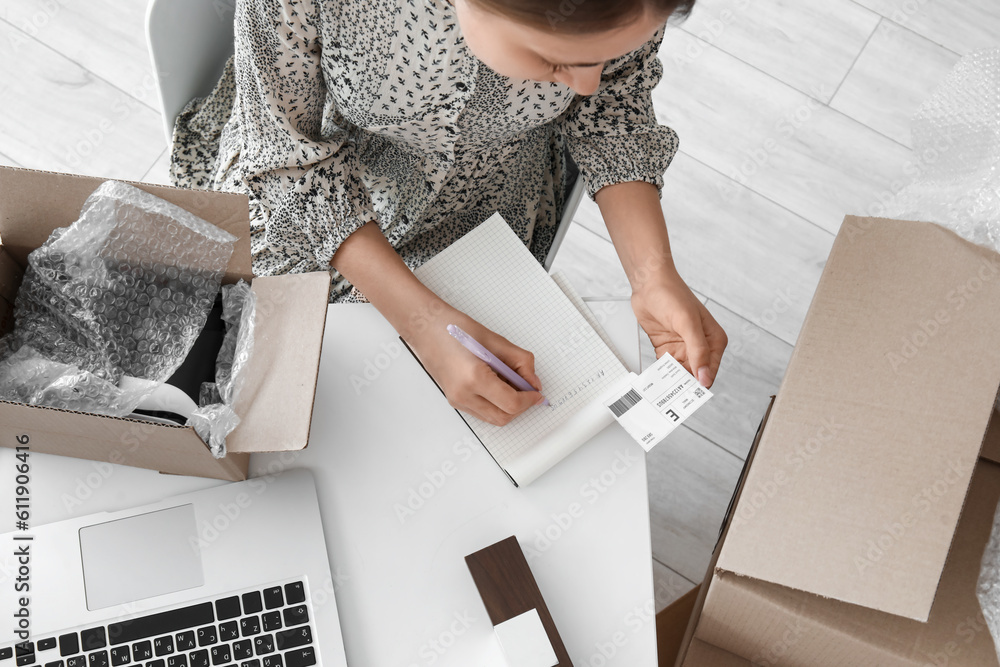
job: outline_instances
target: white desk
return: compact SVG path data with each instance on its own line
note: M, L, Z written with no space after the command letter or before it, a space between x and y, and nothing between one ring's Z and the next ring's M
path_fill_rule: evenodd
M295 453L254 455L250 475L258 476L294 467L307 467L315 473L334 578L333 583L350 664L361 667L500 666L504 664L489 621L464 561L464 556L512 534L517 536L575 666L654 667L656 660L647 488L643 452L616 425L606 430L530 486L517 489L508 480L412 358L404 350L395 358L379 355L399 344L393 329L368 305L339 305L330 309L309 449ZM159 474L150 471L53 456L33 454L33 525L94 512L116 510L221 482ZM593 302L590 307L606 317L605 326L631 366L638 366L637 330L627 302ZM13 451L1 449L0 497L11 498ZM352 375L363 378L366 361L372 362L369 385L352 384ZM12 519L4 518L0 531L10 530Z

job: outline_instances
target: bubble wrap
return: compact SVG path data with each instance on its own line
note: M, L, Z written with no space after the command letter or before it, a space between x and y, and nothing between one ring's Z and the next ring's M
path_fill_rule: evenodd
M912 145L916 161L913 181L887 204L886 216L900 219L931 221L951 229L967 240L1000 251L1000 49L974 51L962 58L939 88L920 107L912 120Z
M107 181L86 200L79 219L67 228L56 229L47 241L28 256L28 266L16 300L14 330L0 341L0 399L115 416L128 416L146 395L170 376L182 362L205 323L232 252L234 236L159 198L124 183ZM124 378L131 379L128 390L118 386Z
M233 407L245 380L245 369L253 349L256 298L248 284L241 280L237 284L224 286L222 290L223 302L223 320L228 327L217 359L215 383L204 383L201 388L199 408L195 410L188 422L208 445L215 458L225 457L225 438L236 428L240 420Z
M932 221L950 229L971 242L1000 251L1000 49L973 51L961 59L943 83L918 110L912 121L912 142L918 170L913 181L887 205L886 216L904 219ZM992 533L983 555L977 589L977 597L996 646L1000 646L1000 507L994 517Z
M988 627L993 638L995 648L1000 645L1000 528L1000 506L994 516L993 527L990 537L983 554L976 593ZM1000 658L1000 649L998 649L998 658Z

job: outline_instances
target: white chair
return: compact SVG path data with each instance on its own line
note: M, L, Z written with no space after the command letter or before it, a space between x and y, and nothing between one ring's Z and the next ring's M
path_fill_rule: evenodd
M584 193L584 180L581 176L578 167L569 154L568 149L565 153L568 175L564 207L552 244L543 263L545 270L549 271L554 261L556 253L571 225Z
M221 76L226 61L234 50L234 0L150 0L147 10L146 21L147 40L163 113L163 124L168 147L172 144L173 126L176 118L190 100L210 93ZM550 269L556 253L570 226L583 194L583 179L579 177L579 170L566 153L570 176L567 188L564 209L551 247L543 264L546 270Z
M150 0L147 10L146 23L147 40L163 113L163 122L167 145L171 146L174 121L186 104L195 97L202 97L210 93L221 76L226 61L234 50L234 0Z

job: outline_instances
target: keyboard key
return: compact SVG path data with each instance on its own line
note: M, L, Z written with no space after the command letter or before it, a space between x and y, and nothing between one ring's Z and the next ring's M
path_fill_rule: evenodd
M59 660L51 662L47 663L46 663L45 667L63 667L65 661Z
M269 635L258 635L254 640L255 654L258 656L274 652L273 636Z
M195 648L196 644L195 635L194 631L188 631L176 634L176 650L181 651L191 650Z
M166 663L167 667L187 667L187 656L184 654L177 654L170 656L166 659Z
M112 643L116 645L161 635L180 631L214 622L215 617L211 601L185 607L136 618L120 623L113 623L108 625L108 633L112 638Z
M108 652L105 650L102 650L94 652L88 654L89 662L89 667L108 667L109 663Z
M134 644L132 649L133 659L136 663L150 660L153 656L151 643L149 640L140 642Z
M24 655L16 657L16 663L17 667L26 667L35 663L35 657L34 653Z
M191 652L189 656L190 667L208 667L209 663L208 652L206 648Z
M260 632L260 618L257 616L246 617L240 620L242 636L246 637L261 633Z
M308 622L309 618L307 609L305 605L299 605L295 607L290 607L283 610L284 625L287 627L302 624Z
M243 639L245 640L238 641L233 644L233 656L234 660L241 660L248 659L253 657L253 642L249 639Z
M55 648L57 642L56 638L52 637L50 638L42 639L37 642L37 650L41 651L45 650L49 650Z
M18 656L33 655L35 652L34 642L26 641L14 645L15 650L15 654Z
M282 628L281 615L277 610L273 612L269 612L262 615L262 629L266 632L272 632Z
M198 645L202 647L208 646L217 643L217 630L215 626L207 626L198 629L197 633L198 637Z
M111 664L115 667L127 664L131 662L131 653L128 645L112 648L110 653L111 657Z
M67 658L67 667L86 667L86 657L82 655L78 655Z
M255 658L254 659L242 661L240 664L240 667L260 667L260 660Z
M263 594L263 600L266 608L269 610L284 606L284 599L282 589L279 585L275 587L266 589Z
M216 601L216 613L219 621L227 620L241 615L239 596L233 596Z
M13 649L10 647L4 647L0 649L0 660L5 660L10 659L13 655Z
M260 592L256 591L252 591L242 595L243 609L243 614L256 614L263 610L263 605Z
M282 650L304 646L312 643L312 638L309 626L304 626L290 630L287 630L275 633L275 642L278 650Z
M159 637L153 640L153 647L155 655L159 657L170 654L174 652L174 646L172 637L169 635Z
M284 586L284 591L286 600L286 604L291 605L301 603L305 601L305 595L303 582L299 581L300 582L289 583Z
M107 644L106 636L104 627L97 627L86 630L80 631L82 649L89 652L97 649L104 648Z
M239 638L239 624L235 621L230 621L222 624L219 627L219 637L220 641L225 641L237 639Z
M262 658L262 667L283 667L283 660L281 654L273 654Z
M150 661L146 663L146 667L165 667L165 661L161 658Z
M63 657L74 655L80 651L79 641L79 637L75 632L60 636L59 639L60 655Z
M215 666L224 665L230 662L232 658L229 644L220 644L222 645L213 646L210 652L212 660L212 664Z
M285 667L310 667L317 663L315 649L311 647L290 650L284 654Z

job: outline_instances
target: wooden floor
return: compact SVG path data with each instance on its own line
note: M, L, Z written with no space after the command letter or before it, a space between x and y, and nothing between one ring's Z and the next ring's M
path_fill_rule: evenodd
M710 403L648 457L656 601L660 608L702 579L725 510L752 437L770 395L776 391L835 234L845 213L865 213L904 182L903 167L909 157L909 116L963 54L975 48L1000 46L1000 4L993 0L700 0L689 21L668 31L661 53L665 75L655 94L659 118L681 134L681 151L668 171L662 199L679 268L729 334L731 342ZM143 30L145 2L138 0L0 0L0 164L166 183L166 149ZM628 288L596 206L585 200L556 262L585 296L627 296Z

